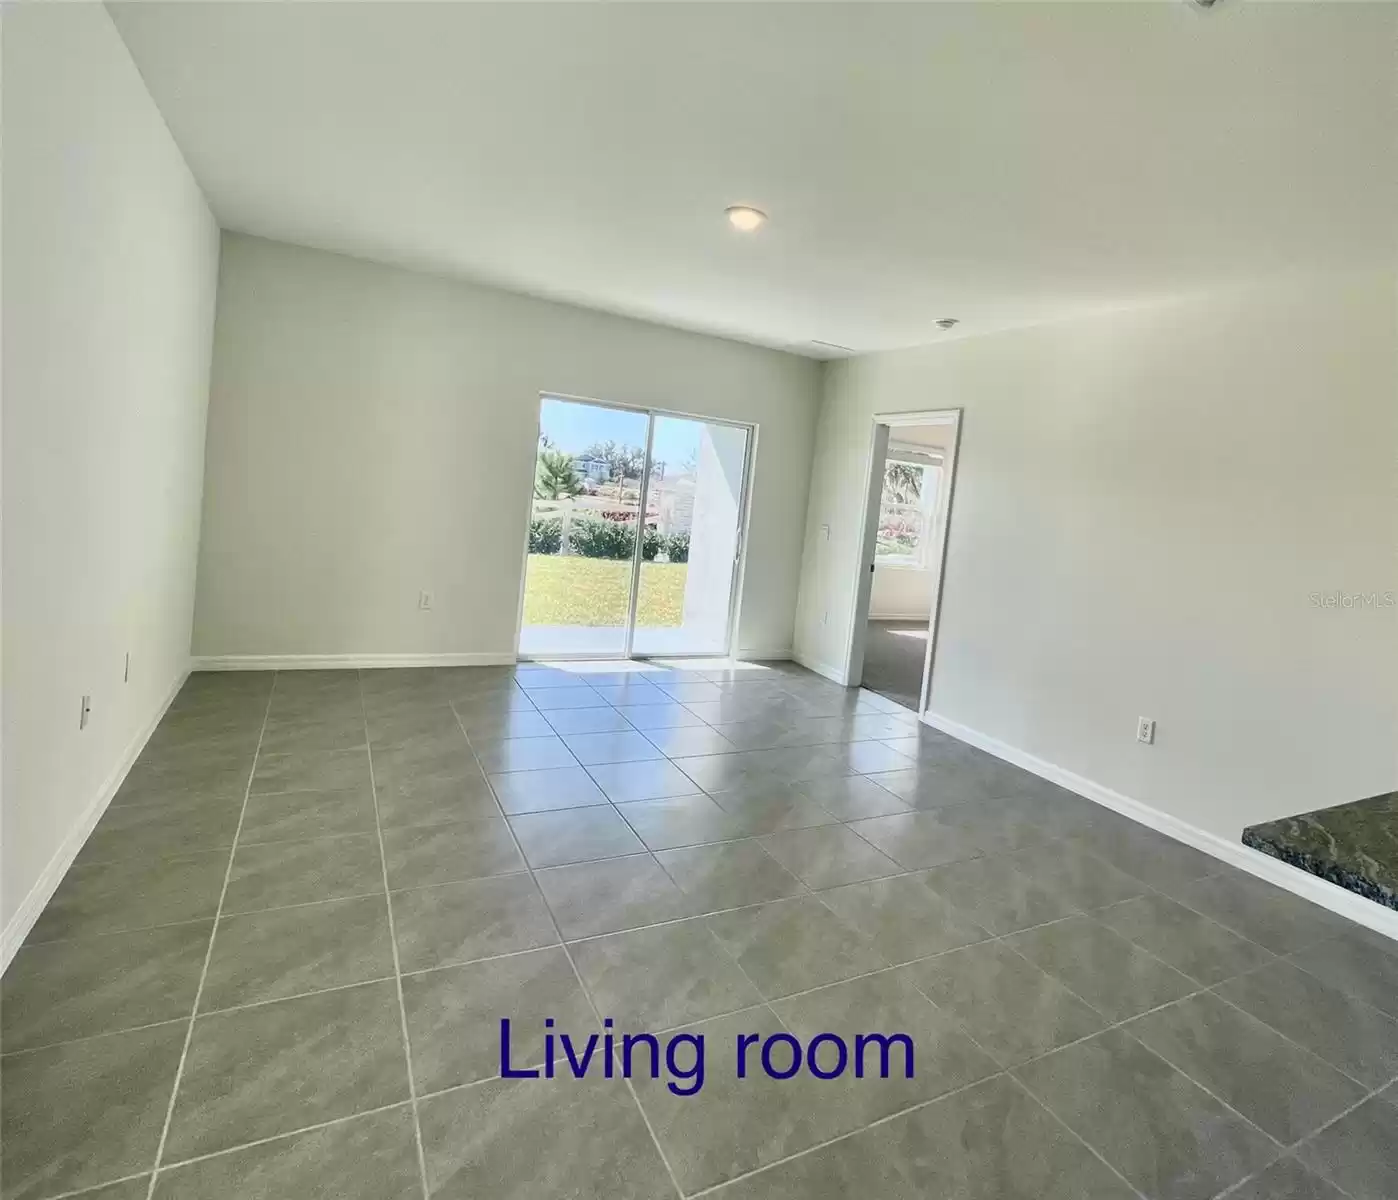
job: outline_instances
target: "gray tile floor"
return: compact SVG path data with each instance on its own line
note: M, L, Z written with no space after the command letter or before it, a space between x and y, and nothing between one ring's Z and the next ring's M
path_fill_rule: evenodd
M527 666L426 671L195 675L182 692L3 980L3 1197L285 1197L642 1198L711 1193L725 1200L925 1197L1032 1200L1391 1198L1398 1187L1398 946L916 723L885 700L786 667L591 674ZM498 1019L513 1019L515 1063L541 1061L544 1020L560 1032L682 1030L706 1037L706 1081L697 1095L675 1096L662 1077L500 1080ZM819 1033L906 1032L916 1045L914 1078L734 1078L737 1038L786 1032L807 1043Z

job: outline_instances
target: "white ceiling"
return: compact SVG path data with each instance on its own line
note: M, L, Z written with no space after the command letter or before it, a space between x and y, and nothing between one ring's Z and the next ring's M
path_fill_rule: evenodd
M816 355L815 339L864 351L936 340L935 318L958 315L960 335L1143 302L1285 272L1398 263L1398 5L1224 2L1208 13L1177 0L1154 3L922 4L183 3L111 3L117 25L223 226L463 277ZM739 236L724 223L723 207L741 201L771 212L758 235Z

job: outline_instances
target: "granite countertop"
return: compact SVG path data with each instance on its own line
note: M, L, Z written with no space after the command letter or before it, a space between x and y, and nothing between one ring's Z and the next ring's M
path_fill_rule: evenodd
M1398 910L1398 792L1390 792L1365 799L1249 827L1242 832L1243 843L1389 907Z

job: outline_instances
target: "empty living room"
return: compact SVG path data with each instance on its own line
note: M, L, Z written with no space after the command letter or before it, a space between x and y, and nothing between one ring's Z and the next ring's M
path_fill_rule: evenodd
M1395 1200L1398 1196L1398 3L1309 0L205 0L3 0L0 19L0 1200Z

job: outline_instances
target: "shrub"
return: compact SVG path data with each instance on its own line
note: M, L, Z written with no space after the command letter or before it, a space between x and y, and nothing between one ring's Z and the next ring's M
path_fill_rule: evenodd
M654 527L646 527L642 547L642 559L647 562L654 561L657 556L667 541Z
M561 519L536 518L530 522L528 550L532 554L557 554L561 550L562 538L562 524Z
M582 519L574 521L570 533L570 545L573 552L584 557L619 560L631 558L634 548L634 531L630 525L602 520Z
M670 535L666 549L669 561L673 563L687 563L689 558L690 544L690 531L683 531Z

